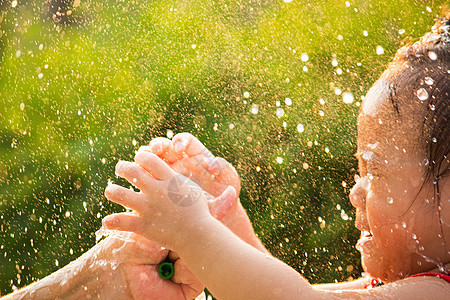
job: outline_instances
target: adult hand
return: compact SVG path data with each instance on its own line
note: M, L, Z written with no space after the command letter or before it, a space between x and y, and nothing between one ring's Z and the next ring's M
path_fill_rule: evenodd
M96 246L98 254L96 264L108 263L112 266L110 271L111 277L109 282L104 288L113 291L112 296L117 300L117 291L124 296L127 295L133 299L193 299L203 291L204 287L202 283L186 268L184 264L177 256L171 253L171 258L174 263L175 272L171 279L163 279L159 276L158 271L159 264L164 261L169 254L169 250L162 248L154 242L133 233L127 232L115 232L110 236ZM112 267L117 264L116 270L112 270ZM111 289L111 283L116 289ZM117 276L117 271L122 276Z
M115 232L89 250L76 260L65 266L54 273L36 282L2 298L6 300L15 299L140 299L174 299L178 300L193 299L203 291L204 286L184 265L182 261L178 259L177 255L144 238L132 233ZM162 279L157 272L160 263L169 255L174 264L175 271L172 279Z

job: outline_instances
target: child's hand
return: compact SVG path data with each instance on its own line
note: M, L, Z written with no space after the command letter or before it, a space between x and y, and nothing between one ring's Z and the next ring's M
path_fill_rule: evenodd
M205 191L216 197L220 195L230 186L234 187L236 192L234 198L221 196L217 201L209 202L210 212L215 218L219 220L243 240L260 250L267 253L267 251L256 236L249 219L244 209L238 199L240 188L240 179L234 167L228 162L222 158L214 156L199 140L189 133L179 133L171 140L164 138L156 138L151 141L149 146L141 147L140 151L147 151L156 154L165 161L174 170L189 178L200 186Z
M109 229L134 232L176 251L176 245L179 238L187 235L182 233L192 229L203 220L211 217L208 207L206 195L198 185L182 175L175 172L162 160L154 154L139 150L135 158L135 163L123 161L119 162L116 167L117 174L126 179L132 184L140 189L139 193L117 185L111 184L106 188L105 195L110 200L134 210L132 213L120 213L106 217L103 222L105 227ZM235 192L233 187L228 187L219 198L235 198Z
M218 201L210 203L210 209L211 213L215 218L220 220L229 214L231 208L237 204L240 188L240 179L234 167L228 162L222 158L214 156L199 140L189 133L179 133L171 140L164 138L156 138L151 141L149 146L145 146L141 147L140 151L147 151L156 154L162 159L175 171L184 175L199 185L203 190L216 197L220 195L231 185L236 190L235 199L228 199L231 203L222 203Z

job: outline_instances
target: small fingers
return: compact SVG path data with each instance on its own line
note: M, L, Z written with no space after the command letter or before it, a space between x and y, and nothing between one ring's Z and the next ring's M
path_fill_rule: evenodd
M179 153L184 152L190 157L198 155L202 153L203 155L209 157L213 155L210 152L200 141L191 134L187 133L180 133L175 136L172 141L174 146L175 151Z
M106 228L110 230L117 230L122 231L133 232L138 234L142 234L145 228L143 219L137 215L132 213L116 213L118 214L107 215L102 221L102 225Z
M144 201L141 196L142 195L134 191L115 184L108 184L105 190L105 195L107 199L128 208L139 211L142 207L142 202Z
M143 191L152 191L157 183L154 178L153 178L142 168L137 164L132 162L124 161L119 161L116 166L116 174L121 177L125 178L129 182Z
M153 139L148 146L150 151L151 152L158 155L162 154L168 150L169 150L170 147L172 143L171 140L170 140L166 138L159 137L154 139Z
M165 161L169 163L172 163L177 161L183 158L184 157L183 153L179 153L175 151L172 141L166 138L159 137L161 138L156 138L151 141L149 146L145 146L140 148L139 151L142 151L141 150L153 153L157 155Z
M231 210L237 203L237 196L236 191L233 186L229 186L221 195L214 200L208 202L209 209L212 216L218 220L220 220L224 217L229 214Z
M220 157L215 157L215 158L207 160L204 165L204 167L208 172L214 176L215 180L224 184L233 186L235 189L237 194L239 194L240 188L240 181L238 173L235 169L229 162L224 159Z
M164 161L155 154L144 151L138 151L135 157L135 162L149 173L155 178L159 180L164 180L173 177L175 173Z

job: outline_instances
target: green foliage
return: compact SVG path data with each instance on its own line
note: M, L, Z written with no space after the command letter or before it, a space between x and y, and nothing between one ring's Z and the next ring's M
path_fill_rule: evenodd
M47 275L79 256L95 244L94 232L100 227L102 217L121 208L106 201L102 193L108 180L119 181L114 175L114 167L119 159L132 160L135 150L155 137L186 131L196 135L214 154L226 158L237 168L242 180L241 200L262 240L271 252L295 268L312 282L330 282L359 276L361 270L358 252L353 248L359 234L353 226L354 213L347 198L356 172L356 118L361 98L383 70L399 47L429 30L444 1L349 1L293 1L289 3L271 0L227 1L220 0L120 1L111 0L39 1L0 1L0 263L0 290L3 294ZM355 100L350 105L343 102L344 92L351 92ZM377 46L384 48L384 54L376 55ZM297 131L298 123L304 126L304 132ZM286 97L292 99L292 105L285 104Z

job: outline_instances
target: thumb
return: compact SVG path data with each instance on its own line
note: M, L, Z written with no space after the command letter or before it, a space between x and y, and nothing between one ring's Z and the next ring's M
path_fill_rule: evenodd
M230 212L232 208L237 202L237 194L235 188L230 186L223 191L221 195L214 199L208 202L209 209L212 216L218 220L220 220L224 217Z

